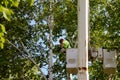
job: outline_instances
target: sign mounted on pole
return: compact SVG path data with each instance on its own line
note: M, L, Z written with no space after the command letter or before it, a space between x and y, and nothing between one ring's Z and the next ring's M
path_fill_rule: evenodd
M77 74L78 70L77 68L78 66L78 49L76 48L68 48L66 51L66 63L67 61L66 68L68 73L72 73Z
M116 58L117 54L116 56L116 51L108 51L107 49L103 49L104 54L103 59L103 64L104 72L110 74L115 74L117 64L116 63Z

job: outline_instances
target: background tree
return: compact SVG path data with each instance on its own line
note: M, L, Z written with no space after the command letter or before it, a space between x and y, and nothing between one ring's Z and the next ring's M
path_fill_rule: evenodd
M1 0L0 3L0 48L3 48L3 45L5 41L4 37L4 33L6 33L6 31L3 23L5 20L5 19L9 21L10 21L10 17L13 13L12 9L10 8L13 7L18 7L18 3L19 4L17 0L12 1L10 0L5 1L7 0Z
M120 40L119 29L120 26L118 25L119 21L119 17L118 17L120 14L118 9L120 8L118 5L120 2L119 0L111 1L106 0L100 1L100 0L93 2L95 1L90 0L90 40L91 38L90 42L90 46L97 47L95 48L101 47L112 50L116 50L119 54L119 44L117 43L120 43L119 40ZM103 74L101 73L105 73L101 71L103 71L103 66L102 68L103 63L98 61L95 61L90 68L93 68L90 71L90 75L91 73L91 72L95 74L93 75L94 74L91 75L92 79L105 80L106 80L111 76L109 75ZM117 68L116 72L112 78L114 80L118 80L120 77L119 75L118 77L118 72L119 68L117 66ZM117 60L117 63L119 63L119 60ZM120 57L118 56L117 56L118 58ZM117 64L118 65L119 67L119 64ZM101 69L100 67L101 64ZM96 73L99 72L98 74ZM102 76L100 75L102 74Z
M15 14L10 16L10 21L5 20L1 20L5 18L0 18L0 23L6 27L6 31L7 33L5 36L6 41L4 45L4 48L0 50L0 78L4 80L8 79L8 78L20 80L23 79L28 79L45 80L43 79L41 71L39 74L35 65L27 58L29 57L35 60L35 61L44 72L45 76L48 78L49 73L49 69L48 65L49 61L49 49L50 51L49 44L49 25L48 27L49 21L48 19L50 14L49 9L49 4L50 4L49 0L35 0L33 5L31 6L30 6L33 1L25 0L27 1L21 0L17 8L15 7L11 7L13 13ZM120 44L120 32L119 27L120 29L119 23L120 19L119 17L120 13L119 12L120 8L119 5L120 1L118 0L111 1L107 0L98 0L96 1L90 0L90 46L95 48L102 47L116 50L119 52L120 47L119 42ZM67 80L67 75L65 64L66 64L65 59L65 55L59 53L59 48L58 41L59 37L63 37L63 36L68 40L69 40L73 48L75 44L77 39L77 0L55 0L53 9L54 19L53 40L54 48L53 52L54 54L53 59L54 57L53 74L53 78L58 80L62 80L64 78ZM110 77L108 76L110 75L104 74L102 64L103 66L103 63L99 61L95 60L97 61L92 62L91 66L89 66L89 70L90 78L92 80L96 79L99 80L106 80ZM120 56L118 56L117 59L117 69L115 74L112 78L114 79L112 80L119 80L120 76L119 72L120 68L119 69L120 63ZM2 27L1 30L2 36L5 31L4 27ZM76 80L76 78L73 79Z

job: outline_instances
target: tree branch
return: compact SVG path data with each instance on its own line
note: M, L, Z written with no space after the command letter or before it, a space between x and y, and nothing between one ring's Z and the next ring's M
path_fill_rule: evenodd
M45 80L47 80L46 76L44 74L37 64L36 63L31 57L26 56L37 68L41 73ZM7 39L6 40L7 42L15 48L22 54L24 53L11 42ZM28 51L26 49L23 43L21 42L22 45L25 50L25 52L29 55Z

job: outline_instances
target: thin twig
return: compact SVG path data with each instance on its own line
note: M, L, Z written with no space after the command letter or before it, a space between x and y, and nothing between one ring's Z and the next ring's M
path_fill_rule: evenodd
M26 56L37 68L41 73L45 80L47 80L46 76L44 74L37 64L36 63L31 57ZM22 54L23 52L18 48L11 42L7 39L5 40L15 48ZM21 41L21 43L24 48L25 49L26 49L23 43ZM25 50L28 55L29 53Z
M31 57L28 57L30 61L32 61L41 73L42 75L45 79L46 80L47 80L46 76L44 74L37 64L36 63ZM21 43L22 45L28 55L29 55L29 54L26 48L23 43L22 41Z

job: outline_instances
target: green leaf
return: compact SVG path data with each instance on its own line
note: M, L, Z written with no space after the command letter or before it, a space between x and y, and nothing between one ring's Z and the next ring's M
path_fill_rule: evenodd
M4 45L3 45L5 41L4 37L3 37L5 32L6 32L4 25L0 24L0 46L2 50L3 48Z
M5 48L4 47L3 43L0 43L0 44L1 49Z
M19 3L18 0L13 0L13 6L18 7Z
M0 6L0 12L3 12L4 10L4 8L1 4Z
M13 11L10 9L4 8L3 14L4 18L8 20L9 21L10 21L10 17L12 13L13 15Z
M3 2L5 6L8 6L9 3L8 0L4 0Z
M0 24L1 28L1 31L5 33L6 32L5 27L4 25Z
M10 17L12 13L13 15L13 11L10 9L3 7L5 6L0 5L0 12L2 12L5 19L8 19L6 20L10 21Z
M4 36L4 33L2 32L0 32L0 38Z
M34 0L29 0L30 2L30 6L32 6L34 2Z
M4 43L5 41L5 40L2 36L0 42Z

